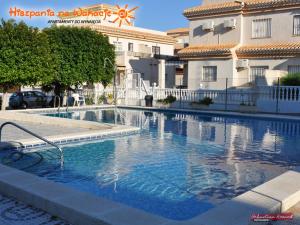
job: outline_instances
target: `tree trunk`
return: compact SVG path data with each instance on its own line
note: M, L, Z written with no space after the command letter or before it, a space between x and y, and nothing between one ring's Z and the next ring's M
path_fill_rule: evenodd
M7 103L8 101L7 102L8 93L5 91L2 96L2 101L1 110L4 111L6 110Z

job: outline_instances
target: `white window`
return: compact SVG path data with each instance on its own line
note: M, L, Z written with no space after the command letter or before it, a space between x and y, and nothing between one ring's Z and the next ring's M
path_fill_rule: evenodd
M300 65L290 65L292 66L288 66L288 72L289 74L300 73Z
M259 19L253 20L252 25L252 38L266 38L271 37L271 19L267 18L269 19Z
M203 81L210 82L218 81L217 80L217 67L215 66L204 66L203 69Z
M293 29L293 35L300 35L300 15L296 15L298 16L294 16Z
M266 71L268 68L268 66L253 66L255 67L251 67L250 70L250 77L251 81L255 81L258 77L259 78L265 77Z
M124 50L123 49L122 42L118 42L116 41L112 43L115 45L115 50L116 52L120 52Z

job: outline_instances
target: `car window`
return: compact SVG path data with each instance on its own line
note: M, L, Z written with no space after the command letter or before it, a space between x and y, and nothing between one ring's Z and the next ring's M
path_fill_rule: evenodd
M44 97L45 95L41 92L32 92L36 95L34 96L40 97Z
M30 92L25 92L22 94L26 97L30 97L31 96Z

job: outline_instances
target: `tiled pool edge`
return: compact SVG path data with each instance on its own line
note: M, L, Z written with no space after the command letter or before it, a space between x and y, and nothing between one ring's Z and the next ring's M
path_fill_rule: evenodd
M56 113L60 112L60 113L77 111L94 110L108 109L112 109L116 107L113 105L89 105L89 106L71 107L61 107L59 111L58 110L57 108L44 108L30 109L20 110L16 110L16 112L33 114L48 113Z
M61 136L51 136L45 137L46 139L51 141L56 144L61 145L73 144L78 143L93 141L103 140L104 139L120 137L132 135L137 134L140 132L140 128L134 127L116 126L114 129L110 130L97 131L93 131L81 133L65 134ZM22 140L18 140L15 142L22 143L22 145L18 146L14 146L10 147L10 149L15 150L27 150L49 146L49 145L42 141L35 139L26 139Z
M68 187L62 184L56 183L19 170L2 165L0 165L0 192L8 196L13 197L28 204L32 205L60 218L64 219L73 224L84 225L104 224L117 225L131 225L140 224L141 220L146 225L214 225L218 224L227 225L244 225L249 224L252 213L275 213L283 211L300 201L300 173L293 171L289 171L280 176L213 209L190 220L184 221L173 221L118 203L86 193L81 192Z
M118 108L129 109L145 110L149 111L174 112L178 112L198 114L207 114L225 116L236 116L249 117L258 118L273 119L300 120L300 115L279 114L265 113L258 113L260 112L255 113L239 112L234 111L214 110L186 109L188 108L167 108L151 107L137 106L117 105ZM94 106L72 107L68 108L68 112L78 111L93 110L98 110L113 109L116 107L113 105L92 105ZM16 112L22 112L31 114L35 114L40 113L40 114L49 113L57 113L57 109L51 108L44 108L42 109L35 109L19 110ZM66 108L61 108L60 113L66 112Z
M185 113L213 115L224 116L228 116L249 117L253 118L272 119L276 119L295 120L300 121L300 116L296 115L277 114L257 113L244 113L240 112L228 111L214 110L216 111L210 110L204 110L176 108L164 108L152 107L134 106L118 105L118 108L125 109L131 109L151 111L164 112L172 112Z

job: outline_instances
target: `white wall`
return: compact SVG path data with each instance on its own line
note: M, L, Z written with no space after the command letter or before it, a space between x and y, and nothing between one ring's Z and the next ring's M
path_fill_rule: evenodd
M200 89L201 87L207 89L218 89L222 90L225 89L226 85L226 78L232 78L233 72L234 63L232 59L206 59L208 60L196 61L189 61L188 66L189 67L188 72L188 88L191 89ZM202 82L203 66L217 66L217 81L215 82ZM232 86L233 79L229 79L228 82L228 87Z
M269 69L276 70L282 70L286 71L288 70L288 66L293 65L300 65L300 57L298 58L280 59L250 59L249 62L249 66L269 66Z
M190 45L197 44L213 45L222 44L229 44L227 43L234 44L238 44L239 43L241 39L242 23L242 16L240 15L237 15L233 16L225 16L209 18L205 18L200 20L190 21ZM236 28L234 29L228 29L224 28L224 20L228 19L232 19L230 18L235 18L237 22L236 24ZM210 32L202 30L202 26L205 22L209 22L207 21L214 21L215 27L214 31L210 31Z
M276 12L245 15L243 21L244 32L243 35L243 41L245 45L260 44L269 44L278 42L282 43L295 42L300 42L300 36L293 36L293 15L300 15L300 9L292 9L292 10ZM271 38L252 38L252 21L255 19L266 19L271 17L272 21L271 33Z

